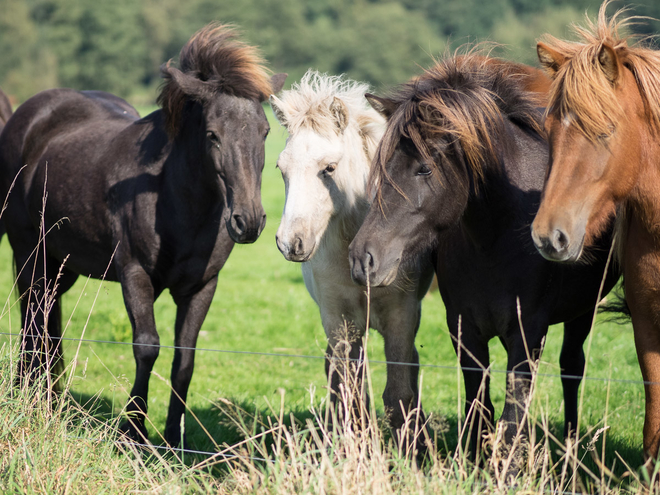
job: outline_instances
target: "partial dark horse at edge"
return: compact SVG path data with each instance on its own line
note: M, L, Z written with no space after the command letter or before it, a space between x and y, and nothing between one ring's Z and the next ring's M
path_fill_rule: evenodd
M9 99L5 93L0 89L0 134L12 114L12 107ZM2 222L2 209L4 205L5 198L0 198L0 239L4 236L5 232L5 228Z

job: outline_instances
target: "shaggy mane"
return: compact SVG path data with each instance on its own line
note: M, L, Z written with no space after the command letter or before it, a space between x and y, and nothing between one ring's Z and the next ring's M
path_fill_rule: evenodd
M571 112L575 116L574 123L587 139L593 142L611 134L614 126L626 117L615 95L614 88L601 69L598 60L599 53L603 45L608 45L614 50L624 66L632 72L644 102L647 118L654 132L660 131L660 52L640 46L628 46L628 40L632 38L621 34L636 18L618 19L627 9L619 9L609 20L605 11L610 2L606 1L601 5L596 23L587 18L585 26L573 26L574 30L583 42L571 42L558 39L549 35L543 36L543 41L568 59L560 67L555 75L550 94L549 112L557 113L561 120Z
M347 107L349 114L348 126L355 125L363 139L365 152L369 158L373 157L381 135L384 123L384 119L374 110L370 106L364 96L370 89L368 84L347 79L343 75L335 76L328 75L314 70L308 70L299 82L293 84L290 89L282 92L280 96L280 108L286 117L285 126L290 134L295 134L305 127L322 136L329 136L338 132L335 119L329 109L334 97L339 98Z
M264 101L269 97L272 91L269 73L264 64L265 62L255 47L246 44L238 39L238 34L233 26L211 23L200 30L182 47L179 57L180 70L201 80L210 83L217 93L224 93L242 98ZM183 110L189 98L165 69L161 71L165 82L157 101L164 111L168 128L171 134L175 134L179 126Z
M484 162L499 163L498 145L502 149L505 131L504 120L508 118L541 135L539 106L545 106L544 92L550 81L539 71L523 65L486 57L474 51L464 55L454 56L437 63L418 77L401 86L390 98L397 108L389 119L385 133L378 148L370 182L378 185L377 194L380 200L380 189L385 178L397 189L386 170L386 166L401 139L408 137L423 160L438 175L440 163L444 161L445 149L435 145L442 139L458 148L477 186L484 176ZM437 161L432 157L435 152L441 158Z

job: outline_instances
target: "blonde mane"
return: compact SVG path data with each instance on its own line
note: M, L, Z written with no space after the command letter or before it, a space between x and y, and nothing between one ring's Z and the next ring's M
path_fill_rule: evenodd
M300 81L292 85L290 90L282 91L278 105L284 116L277 116L291 135L295 134L304 128L310 129L321 136L329 136L337 133L337 122L330 109L330 105L335 97L341 100L349 111L348 127L355 125L362 139L364 150L369 158L373 157L384 128L384 119L370 107L364 95L371 90L368 84L347 79L343 75L335 76L328 75L314 70L308 70Z
M593 142L610 135L617 124L626 118L621 105L616 96L613 85L601 68L598 59L601 48L606 44L614 50L624 67L631 71L636 81L640 93L644 102L647 118L654 132L660 131L660 52L638 45L628 46L628 40L632 38L621 34L636 18L619 19L626 9L621 9L608 19L606 12L609 0L601 5L596 23L587 17L586 25L572 27L582 42L572 42L558 39L549 35L542 36L544 41L567 60L557 69L551 89L548 112L555 112L561 120L571 114L573 122L586 138Z

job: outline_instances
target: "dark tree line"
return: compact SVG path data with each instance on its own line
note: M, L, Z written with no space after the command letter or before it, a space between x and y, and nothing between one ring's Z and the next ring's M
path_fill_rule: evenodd
M0 86L18 102L43 89L56 86L107 90L123 96L152 101L159 82L159 65L165 61L176 57L181 46L200 27L213 20L237 24L248 41L259 46L273 70L290 72L290 81L297 80L309 66L332 73L346 73L354 78L371 82L376 87L392 85L406 80L446 50L470 42L490 40L506 44L502 55L529 63L535 63L535 39L547 31L563 37L569 36L568 23L582 20L585 9L594 17L601 2L590 0L185 0L114 0L110 2L95 0L0 0ZM639 0L630 13L660 18L660 3L656 0ZM660 22L649 21L633 28L646 35L660 32ZM619 1L611 6L615 9L626 5Z

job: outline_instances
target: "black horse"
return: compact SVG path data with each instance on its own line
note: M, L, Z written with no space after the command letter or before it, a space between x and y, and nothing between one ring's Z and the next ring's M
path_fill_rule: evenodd
M12 107L8 97L0 88L0 134L12 114ZM2 209L4 205L5 198L0 198L0 240L5 233L5 228L2 222L2 216L3 214Z
M171 375L172 390L164 438L171 446L181 442L180 423L193 370L195 341L214 294L219 274L235 243L252 243L259 237L266 220L260 197L261 176L265 157L264 142L270 128L261 103L284 85L285 74L269 77L256 50L238 40L235 32L223 25L209 25L195 34L180 52L181 71L166 64L162 69L165 84L158 99L161 109L141 119L128 103L110 94L59 89L39 93L19 107L0 136L0 197L4 197L13 179L18 177L3 219L14 253L23 320L23 351L19 366L21 382L30 382L42 368L57 369L60 361L59 338L61 328L58 298L71 287L79 274L120 282L133 331L136 377L127 409L130 419L122 428L133 439L146 437L145 421L149 376L159 352L159 337L154 322L153 301L168 288L177 306L175 329L175 352Z
M511 445L517 433L528 435L523 415L530 388L530 362L539 358L549 324L566 322L560 361L563 374L582 376L585 360L582 347L589 331L611 243L611 231L591 254L591 264L567 266L546 261L537 253L530 239L529 227L537 210L548 165L548 147L541 130L539 105L548 86L546 76L529 67L471 55L447 59L400 88L391 98L368 97L373 106L388 118L387 128L375 159L377 198L351 246L350 257L353 279L363 284L378 285L403 263L433 244L437 252L436 274L447 311L448 325L464 370L466 393L466 415L473 426L471 438L471 455L478 455L484 426L492 426L495 411L488 392L489 340L498 336L508 353L507 398L502 417L506 445ZM576 428L579 379L563 378L566 436ZM602 294L608 292L619 277L615 270L609 269Z

